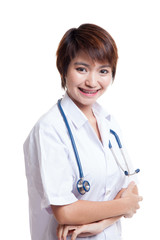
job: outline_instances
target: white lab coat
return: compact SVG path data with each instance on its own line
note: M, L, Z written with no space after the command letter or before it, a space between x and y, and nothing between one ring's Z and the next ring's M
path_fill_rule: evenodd
M85 180L88 180L91 186L90 191L84 195L80 195L77 190L76 185L79 178L79 173L71 142L64 122L56 104L51 110L41 117L32 130L24 144L24 149L26 172L28 185L30 224L31 236L31 240L57 240L56 233L57 223L51 210L50 205L63 205L70 204L80 199L94 201L105 201L114 199L114 198L121 188L126 187L131 180L136 180L134 176L132 178L123 176L124 174L117 165L108 147L109 138L121 164L126 169L118 148L114 138L109 132L110 127L122 138L119 128L113 118L104 111L98 103L94 103L93 110L96 117L102 140L102 144L85 116L67 95L66 93L61 103L66 115L75 140L81 161ZM101 233L95 236L87 238L79 238L77 239L108 240L121 240L121 229L120 220L118 222L107 228ZM132 170L130 161L129 165Z

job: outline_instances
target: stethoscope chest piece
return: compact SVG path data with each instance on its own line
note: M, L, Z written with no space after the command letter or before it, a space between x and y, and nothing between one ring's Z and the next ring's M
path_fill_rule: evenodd
M77 183L77 189L80 194L83 195L90 190L90 185L88 181L84 180L82 179L84 178L80 178Z

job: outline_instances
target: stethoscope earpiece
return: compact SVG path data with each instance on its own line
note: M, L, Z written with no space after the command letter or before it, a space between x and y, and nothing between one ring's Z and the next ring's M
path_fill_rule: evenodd
M128 171L124 171L125 176L128 176L129 175Z
M77 183L77 189L80 194L83 195L90 190L90 185L88 181L84 180L82 179L84 178L80 178Z
M136 169L133 173L129 173L128 171L124 171L125 176L130 176L136 174L140 172L140 169Z
M124 171L125 176L130 176L136 174L140 172L140 169L136 169L133 173L129 173L128 171Z

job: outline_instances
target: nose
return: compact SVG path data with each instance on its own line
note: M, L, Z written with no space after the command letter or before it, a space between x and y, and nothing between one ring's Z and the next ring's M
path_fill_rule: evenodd
M87 87L94 88L97 86L97 79L95 73L89 73L87 76L85 83Z

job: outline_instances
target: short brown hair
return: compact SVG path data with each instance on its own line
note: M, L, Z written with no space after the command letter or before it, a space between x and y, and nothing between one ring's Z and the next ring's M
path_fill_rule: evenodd
M72 28L67 31L64 35L59 44L56 55L57 55L57 67L59 72L61 76L61 84L64 89L66 85L65 75L67 74L68 67L72 59L76 57L77 53L81 50L88 54L94 61L104 62L106 61L111 65L112 71L112 76L113 80L115 78L116 68L118 57L117 47L114 40L108 32L102 28L96 25L92 24L85 24L81 25L77 28Z

